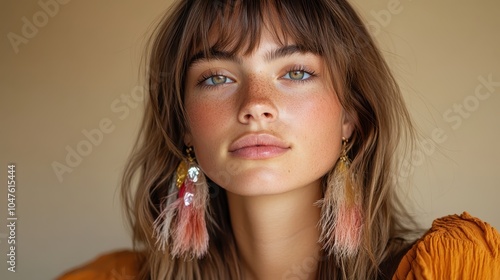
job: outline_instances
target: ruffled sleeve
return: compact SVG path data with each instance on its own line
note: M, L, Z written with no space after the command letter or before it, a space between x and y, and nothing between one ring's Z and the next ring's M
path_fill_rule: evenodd
M461 215L452 215L434 221L430 230L418 241L414 245L402 259L392 280L413 279L500 279L500 234L493 227L477 218L473 217L466 212Z
M140 254L130 251L117 251L119 252L108 253L99 257L92 261L80 267L70 271L56 279L59 280L85 280L89 279L98 280L117 280L136 279L140 268L141 258Z

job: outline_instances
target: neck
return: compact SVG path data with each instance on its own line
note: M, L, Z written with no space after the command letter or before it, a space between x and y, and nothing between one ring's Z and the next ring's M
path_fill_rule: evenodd
M321 198L321 188L318 182L313 186L308 186L277 195L255 196L250 197L237 195L228 191L228 200L232 226L236 241L243 271L247 279L287 279L294 276L299 279L316 279L317 263L320 247L318 243L319 237L319 231L317 226L320 216L320 209L313 204Z

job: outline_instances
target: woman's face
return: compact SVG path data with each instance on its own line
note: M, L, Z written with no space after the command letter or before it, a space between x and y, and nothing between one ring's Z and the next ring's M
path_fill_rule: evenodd
M185 135L185 143L194 147L195 155L199 164L207 176L220 186L233 193L246 196L283 193L298 188L310 186L320 186L321 177L331 169L339 157L342 137L348 138L352 131L352 125L344 117L336 94L330 85L322 57L311 53L302 53L292 44L283 46L276 43L269 34L264 33L258 46L251 54L230 56L222 50L215 50L214 55L211 59L201 58L195 60L190 66L185 87L185 107L188 115L190 132Z

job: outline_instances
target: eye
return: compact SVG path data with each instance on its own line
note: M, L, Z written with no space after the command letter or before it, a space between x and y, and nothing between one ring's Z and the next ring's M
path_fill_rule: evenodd
M298 69L294 70L291 70L286 73L283 77L283 78L295 81L304 81L311 78L314 74L313 72L307 71L303 69Z
M212 76L205 77L204 76L200 82L201 85L208 86L216 86L224 84L233 83L234 81L226 76L222 75L210 75Z

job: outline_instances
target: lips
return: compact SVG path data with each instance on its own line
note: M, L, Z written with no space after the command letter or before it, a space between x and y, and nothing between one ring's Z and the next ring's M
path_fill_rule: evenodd
M230 145L229 150L230 153L235 156L248 159L263 159L278 156L284 153L290 149L290 145L286 143L279 138L270 134L260 133L262 134L248 134L243 136L239 138Z

